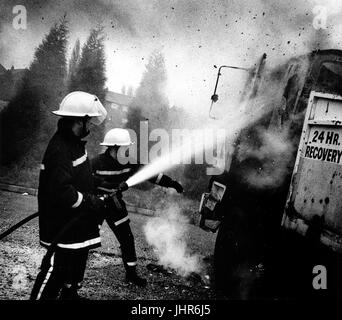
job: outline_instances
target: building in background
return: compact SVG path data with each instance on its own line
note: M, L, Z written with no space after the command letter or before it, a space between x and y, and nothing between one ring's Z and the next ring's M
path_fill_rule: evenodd
M108 130L115 127L119 127L124 128L127 122L127 113L134 97L127 95L111 91L107 91L104 103L108 113L107 124L107 128Z
M27 69L15 69L13 65L8 71L5 67L0 64L0 111L3 109L12 98L15 94L17 89L21 82L24 76Z

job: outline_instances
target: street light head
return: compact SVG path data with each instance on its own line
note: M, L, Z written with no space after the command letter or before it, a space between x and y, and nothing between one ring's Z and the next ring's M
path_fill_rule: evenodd
M217 102L218 100L218 95L217 94L213 94L211 97L211 99L213 102Z

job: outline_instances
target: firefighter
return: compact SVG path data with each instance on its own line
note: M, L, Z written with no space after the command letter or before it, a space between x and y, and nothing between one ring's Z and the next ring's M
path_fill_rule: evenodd
M46 274L41 270L37 277L35 288L38 282L37 299L57 299L60 292L60 299L70 300L79 299L77 291L80 287L84 275L89 249L101 246L97 214L105 205L104 199L94 194L94 187L90 164L85 147L86 142L81 140L88 135L91 127L100 124L105 118L107 113L97 96L84 92L76 91L67 95L62 101L58 110L52 113L61 117L58 122L58 127L56 132L49 142L42 161L39 180L38 197L39 219L39 232L41 245L48 248L56 237L60 237L58 241L56 250L51 258L50 268ZM61 231L70 220L81 212L80 218L64 233L60 235Z
M107 147L106 151L91 161L93 174L96 182L97 189L101 194L110 193L116 189L120 183L124 183L131 176L141 167L139 164L121 164L118 158L118 151L121 146L128 146L132 144L128 130L119 128L115 128L107 132L101 145ZM118 211L118 206L110 208L106 208L104 215L107 223L115 235L120 244L122 255L123 264L126 271L126 281L142 287L147 285L146 279L139 277L136 271L137 260L133 235L130 227L128 215L124 201L121 196L119 199L122 209ZM183 188L180 183L161 173L159 175L150 179L149 181L158 185L165 187L170 187L175 189L179 193L183 193Z

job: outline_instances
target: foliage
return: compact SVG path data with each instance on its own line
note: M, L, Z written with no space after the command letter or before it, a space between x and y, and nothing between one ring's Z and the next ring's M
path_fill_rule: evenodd
M42 153L50 136L52 135L55 129L56 118L50 111L55 110L59 102L65 93L66 59L66 51L68 31L67 22L64 17L60 22L54 25L35 51L34 58L30 66L23 79L22 84L2 115L1 135L3 140L3 153L2 162L8 164L22 160L25 156L30 155L33 162L37 162L41 161Z
M80 48L80 41L81 40L77 39L70 58L68 66L68 78L67 83L69 90L73 84L74 82L75 84L77 73L77 69L80 59L81 55Z
M105 50L104 43L105 37L102 26L97 26L91 30L87 40L82 48L81 57L78 59L77 46L77 42L76 44L69 65L69 77L68 90L69 92L76 91L84 91L96 95L103 104L106 93L106 89L105 85L106 81L105 68ZM99 142L103 139L105 127L105 123L100 124L102 125L93 128L89 137L87 138L88 142L87 148L91 158L101 151L100 150Z

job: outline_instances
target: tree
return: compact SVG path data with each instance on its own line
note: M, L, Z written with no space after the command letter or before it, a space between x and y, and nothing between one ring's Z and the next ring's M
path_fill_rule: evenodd
M134 93L134 90L132 86L129 86L127 90L127 95L133 97Z
M106 84L105 65L105 58L104 43L105 37L102 26L98 26L90 31L90 34L86 42L83 46L80 60L76 69L76 75L69 87L69 91L73 91L80 90L97 95L101 102L105 97L106 91L105 82Z
M137 107L132 105L129 109L127 116L127 119L126 128L129 129L133 130L136 134L137 141L133 141L135 144L137 149L137 153L138 159L136 160L139 160L140 154L140 146L139 142L140 142L139 136L140 132L140 125L141 121L146 121L146 118L143 117L141 109ZM134 140L135 137L130 137Z
M139 142L140 121L148 120L149 131L158 128L168 128L168 116L169 110L168 101L164 93L164 88L166 84L167 76L164 58L161 52L154 51L150 57L148 62L140 84L136 92L128 112L127 119L128 121L126 127L135 131Z
M82 48L81 56L76 66L74 75L71 77L70 72L69 75L70 81L68 87L68 92L77 91L84 91L96 95L103 104L107 90L105 86L106 81L105 68L105 52L104 43L105 37L102 26L97 26L90 31L90 34L86 42ZM88 149L90 156L95 156L100 150L99 144L101 139L103 139L105 127L105 123L102 123L101 125L93 129L88 139L89 142Z
M142 108L142 115L149 120L149 125L151 129L158 128L163 128L167 125L168 119L168 110L169 108L168 101L164 93L164 89L167 81L167 76L164 58L163 54L155 50L150 57L145 70L141 83L136 92L132 105Z
M66 52L68 31L66 18L64 16L60 21L54 25L35 51L34 58L30 66L23 79L22 84L17 93L10 102L2 116L2 127L3 147L4 153L3 158L3 162L7 164L24 159L25 155L29 160L28 165L41 161L43 151L49 138L55 129L56 118L50 111L55 110L65 93L66 61Z
M12 69L8 70L4 69L6 70L4 74L0 78L0 100L9 101L13 96L15 92L15 83L13 73L13 67L12 65Z
M121 93L125 95L126 93L126 87L124 84L121 89Z
M80 60L80 41L81 40L77 39L74 46L69 62L68 71L68 88L70 87L72 83L74 83L76 79L77 71L78 64Z
M57 99L58 103L65 93L66 63L67 38L68 34L67 22L64 16L59 24L55 24L51 29L49 33L39 46L36 51L34 59L30 67L31 78L33 89L37 89L38 94L47 107L52 110L56 107L54 104Z

